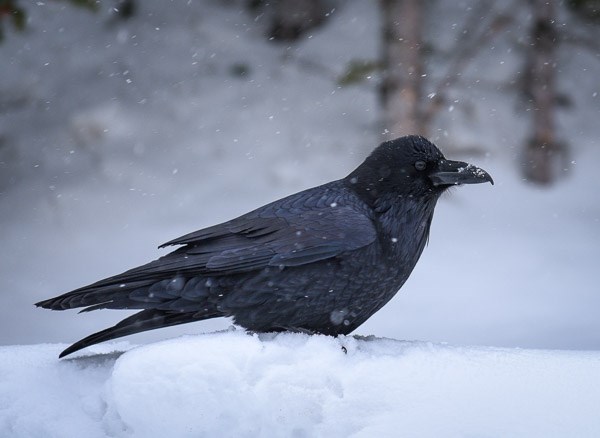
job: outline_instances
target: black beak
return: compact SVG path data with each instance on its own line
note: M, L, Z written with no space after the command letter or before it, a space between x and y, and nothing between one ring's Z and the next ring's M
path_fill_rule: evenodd
M469 184L473 184L489 182L493 185L494 183L492 177L484 170L475 166L464 162L447 160L440 160L437 169L431 172L429 176L434 186Z

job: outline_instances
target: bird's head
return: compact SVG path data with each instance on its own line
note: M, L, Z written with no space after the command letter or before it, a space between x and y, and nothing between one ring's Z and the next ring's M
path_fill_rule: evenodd
M420 136L407 136L382 143L369 155L361 165L345 178L345 182L351 187L368 203L372 205L385 196L400 196L436 199L449 187L464 184L473 184L487 182L493 183L491 176L485 171L473 165L458 161L447 160L438 148L428 140Z

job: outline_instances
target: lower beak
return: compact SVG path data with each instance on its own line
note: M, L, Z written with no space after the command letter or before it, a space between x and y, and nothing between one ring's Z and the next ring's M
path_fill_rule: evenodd
M436 186L470 184L489 182L493 185L494 183L492 177L484 170L473 165L464 162L447 160L441 160L438 164L438 168L428 175L435 187Z

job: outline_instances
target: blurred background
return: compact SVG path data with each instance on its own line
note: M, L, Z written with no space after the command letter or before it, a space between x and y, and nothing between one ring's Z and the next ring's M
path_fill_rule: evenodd
M439 201L429 244L411 278L388 305L357 330L356 334L467 345L600 350L600 289L597 278L600 255L600 96L600 0L469 1L415 0L170 0L0 0L0 344L71 342L123 319L128 311L105 311L82 314L35 309L33 303L137 266L165 253L156 246L179 235L232 218L279 197L347 175L381 140L411 133L427 135L448 157L473 162L491 173L497 185L459 187ZM231 321L216 320L142 334L123 340L135 343L227 328Z

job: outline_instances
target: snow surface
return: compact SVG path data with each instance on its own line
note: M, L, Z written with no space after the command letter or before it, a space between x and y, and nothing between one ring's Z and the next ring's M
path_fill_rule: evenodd
M55 358L64 345L14 346L0 347L0 437L187 437L210 436L235 437L378 437L397 436L424 437L534 437L596 437L600 435L600 352L588 352L462 347L374 338L310 336L300 334L250 335L238 331L189 336L131 349L122 354L111 352L124 349L124 343L95 346L88 353L65 361Z

